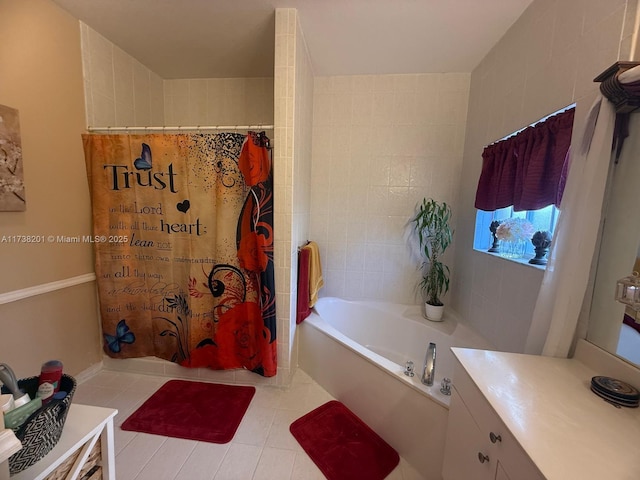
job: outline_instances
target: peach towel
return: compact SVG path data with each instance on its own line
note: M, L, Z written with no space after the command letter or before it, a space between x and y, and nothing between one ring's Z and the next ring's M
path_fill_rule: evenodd
M302 248L309 251L309 307L313 307L318 299L318 292L323 287L324 283L322 275L322 271L319 248L316 242L311 241Z

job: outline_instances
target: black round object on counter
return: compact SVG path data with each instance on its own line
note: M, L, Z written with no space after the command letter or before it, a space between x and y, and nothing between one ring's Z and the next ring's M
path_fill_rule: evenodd
M633 386L625 382L610 377L602 376L594 376L591 381L591 390L598 395L606 400L623 406L632 407L637 407L640 403L640 392Z

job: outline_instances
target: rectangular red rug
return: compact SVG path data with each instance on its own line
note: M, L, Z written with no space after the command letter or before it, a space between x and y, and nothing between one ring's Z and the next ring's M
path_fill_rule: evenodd
M340 402L334 400L328 402L293 422L290 426L291 433L322 472L330 480L382 480L399 464L399 454L359 418Z
M236 386L179 380L171 380L166 383L138 408L122 425L122 429L179 438L218 443L227 443L232 439L248 407L255 392L255 387L245 386Z

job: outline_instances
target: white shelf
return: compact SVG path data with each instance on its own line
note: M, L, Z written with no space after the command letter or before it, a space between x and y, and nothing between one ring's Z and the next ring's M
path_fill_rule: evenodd
M45 457L27 469L11 477L11 480L43 480L49 475L61 464L79 449L83 449L78 462L78 468L74 468L67 480L74 480L86 457L97 440L101 437L103 480L115 480L115 465L113 445L113 420L118 410L107 408L90 406L72 403L59 442Z
M2 429L0 432L0 463L4 462L12 455L21 449L21 443L16 437L13 431L9 429Z

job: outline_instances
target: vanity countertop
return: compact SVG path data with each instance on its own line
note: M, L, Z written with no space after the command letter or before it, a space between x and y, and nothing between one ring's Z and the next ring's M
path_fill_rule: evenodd
M593 376L601 375L577 360L461 348L451 348L454 354L492 407L544 476L549 480L582 480L597 479L636 480L640 477L640 408L616 408L591 392L590 381Z

